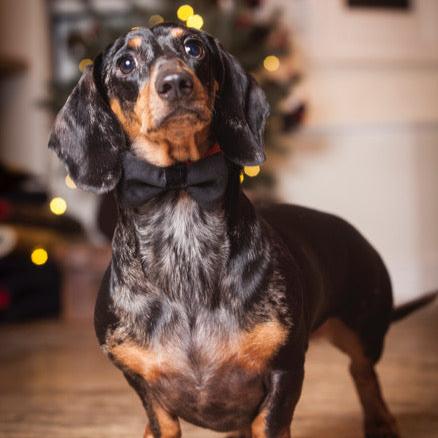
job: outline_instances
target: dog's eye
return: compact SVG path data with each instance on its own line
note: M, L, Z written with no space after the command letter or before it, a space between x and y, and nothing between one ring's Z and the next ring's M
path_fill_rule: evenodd
M127 74L131 73L134 69L136 65L135 60L131 55L125 55L120 58L118 62L118 66L120 70L123 74Z
M187 39L184 43L184 47L186 54L193 58L200 59L204 54L204 49L202 45L198 40L192 39Z

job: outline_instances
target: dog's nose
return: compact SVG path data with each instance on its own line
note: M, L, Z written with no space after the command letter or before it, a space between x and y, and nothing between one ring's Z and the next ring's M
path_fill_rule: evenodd
M189 73L183 72L164 72L158 76L155 84L156 90L160 97L166 100L173 101L188 97L192 94L193 90L193 80Z

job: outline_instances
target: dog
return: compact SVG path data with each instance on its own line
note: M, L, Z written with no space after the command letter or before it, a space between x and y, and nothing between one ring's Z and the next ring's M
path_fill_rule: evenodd
M267 205L255 209L242 191L239 178L243 166L263 163L263 130L270 109L262 89L216 39L204 32L169 23L150 28L135 28L109 46L84 73L56 119L49 141L78 187L98 193L114 192L118 205L118 221L112 241L112 261L104 277L95 308L95 330L101 347L142 400L148 419L144 437L180 438L179 418L202 427L229 433L230 438L287 438L304 377L304 361L310 335L317 330L351 358L350 370L363 408L365 436L369 438L395 438L400 436L394 419L383 400L375 369L389 324L434 299L435 293L394 310L390 278L380 255L354 227L338 217L295 205Z

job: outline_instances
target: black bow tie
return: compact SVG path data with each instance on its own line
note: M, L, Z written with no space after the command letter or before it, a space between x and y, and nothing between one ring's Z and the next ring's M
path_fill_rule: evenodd
M138 158L130 152L125 152L122 159L123 174L118 187L118 194L121 204L128 207L139 207L151 199L165 192L176 190L184 190L202 207L208 209L214 208L224 195L226 189L228 177L228 166L224 154L220 152L189 164L179 164L168 167L158 167Z

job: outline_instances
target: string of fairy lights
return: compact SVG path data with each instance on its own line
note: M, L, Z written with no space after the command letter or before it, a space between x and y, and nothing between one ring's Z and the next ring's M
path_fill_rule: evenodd
M201 30L204 25L204 20L202 16L196 12L194 8L189 4L182 4L176 11L176 15L179 20L185 23L187 27ZM49 208L51 213L58 216L65 214L68 208L66 200L60 196L54 196L49 203ZM43 265L47 262L49 257L47 249L40 246L33 249L30 256L32 263L39 266ZM274 55L267 55L263 61L263 68L269 72L276 72L280 67L280 59ZM256 177L261 171L260 166L245 166L240 175L240 182L243 183L245 176L252 177ZM164 22L164 18L159 15L153 15L149 17L148 25L153 26L158 24ZM82 73L88 66L94 64L90 58L84 58L79 63L79 69ZM64 183L69 189L74 190L77 188L74 182L70 176L66 174Z

